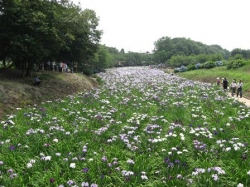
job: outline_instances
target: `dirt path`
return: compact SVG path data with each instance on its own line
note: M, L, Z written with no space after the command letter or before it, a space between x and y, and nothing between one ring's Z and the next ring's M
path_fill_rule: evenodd
M242 97L243 98L237 97L239 98L236 97L232 97L234 98L239 101L243 103L247 106L250 107L250 100L246 98ZM228 93L228 95L230 98L231 96L232 98L231 93Z
M250 100L245 98L237 98L240 102L244 103L246 106L250 107Z

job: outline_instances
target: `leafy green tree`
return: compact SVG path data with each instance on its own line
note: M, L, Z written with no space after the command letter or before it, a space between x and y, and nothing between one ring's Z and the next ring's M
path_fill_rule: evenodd
M245 50L238 48L234 49L231 51L231 57L235 57L234 56L239 54L243 56L242 57L246 59L250 59L250 50Z
M200 54L196 56L195 55L196 62L200 63L204 63L209 60L209 56L205 54Z
M104 46L100 45L98 50L95 56L96 61L95 59L94 73L95 72L99 72L104 71L104 69L108 67L108 52L106 48Z
M153 56L154 61L160 63L165 63L168 59L172 58L171 57L174 53L174 47L172 43L172 41L170 37L162 37L154 43L155 47L154 52L154 58Z
M92 67L91 62L91 60L90 60L98 50L99 42L101 37L102 31L96 29L99 23L99 19L96 17L96 13L92 10L88 9L86 9L82 12L81 13L81 18L83 22L83 28L82 30L83 32L80 38L79 37L79 41L82 41L81 45L82 44L79 57L80 56L79 60L80 64L88 64L88 66Z
M15 0L11 0L5 1L6 0L1 0L0 3L0 48L0 62L2 59L4 67L6 67L6 58L7 58L11 55L9 55L11 52L12 38L14 37L15 28L14 30L15 23L17 20L18 19L17 14L18 8L17 3Z
M44 44L44 38L47 38L48 25L46 22L46 16L42 10L44 9L44 1L17 1L16 8L14 12L17 18L13 20L13 26L14 32L11 41L11 47L9 55L11 59L12 59L16 66L22 68L24 76L24 71L26 68L26 75L29 75L29 70L31 69L34 62L43 56L48 54L49 51Z
M210 60L213 61L219 61L223 60L223 58L221 54L211 54L210 56Z
M22 68L24 73L25 68L27 76L34 63L48 60L65 61L76 61L81 63L79 64L88 64L94 56L98 49L99 41L103 32L97 29L99 20L93 10L86 9L82 12L81 8L75 5L69 0L58 1L44 0L34 0L30 1L24 0L10 0L8 1L0 1L0 21L1 25L0 40L0 60L3 60L5 65L5 59L10 58L17 68Z

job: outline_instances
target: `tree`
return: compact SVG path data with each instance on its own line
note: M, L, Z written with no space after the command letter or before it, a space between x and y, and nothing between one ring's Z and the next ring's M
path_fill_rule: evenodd
M122 48L120 51L121 54L125 54L125 50Z
M6 58L8 58L9 57L10 49L12 41L13 40L11 40L14 35L14 24L16 19L17 19L16 15L17 7L17 3L15 0L11 0L7 1L1 0L0 3L0 26L1 24L0 31L0 62L2 59L4 67L6 67L6 62L5 64Z
M177 64L184 64L194 63L195 59L197 55L207 55L214 54L213 58L215 58L219 60L226 58L227 59L229 55L229 51L223 49L218 45L213 45L209 46L201 43L202 42L197 42L190 40L192 39L180 38L175 38L171 39L170 37L163 37L161 38L155 42L155 48L153 56L154 61L160 63L168 63L168 65L174 65L175 68ZM205 62L205 59L200 57L199 61L201 61ZM177 59L181 60L180 59L182 60L177 63ZM191 56L189 58L185 58L184 56L189 57L187 56ZM171 58L174 57L173 59Z
M23 68L23 74L26 67L26 75L28 75L30 70L35 62L50 60L63 61L77 61L83 63L89 63L91 59L98 50L98 44L101 37L102 31L98 30L97 28L99 20L93 10L86 9L82 12L81 8L75 5L68 0L63 0L59 1L53 0L34 0L30 1L24 0L11 0L7 1L0 1L0 21L1 25L0 40L0 60L3 60L5 65L5 60L7 57L11 59L17 68Z
M77 43L81 45L82 44L80 52L80 58L79 60L80 64L87 64L92 67L90 59L92 58L97 51L98 49L99 42L101 37L102 31L98 30L97 29L97 25L98 27L99 20L96 16L95 12L92 10L86 9L80 13L80 20L84 21L81 26L81 35L78 35L79 37L77 41ZM81 41L82 41L82 43L78 42Z
M104 69L108 67L108 54L107 50L104 46L100 45L99 46L98 50L96 54L95 68L95 72L99 72L104 71Z
M250 50L245 50L238 48L234 49L231 51L231 57L235 57L234 56L239 54L243 56L242 57L246 59L250 59Z

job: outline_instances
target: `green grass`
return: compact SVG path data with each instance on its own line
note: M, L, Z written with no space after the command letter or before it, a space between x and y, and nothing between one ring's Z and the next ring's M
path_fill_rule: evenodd
M0 184L6 187L46 186L51 187L65 186L82 186L83 182L88 182L89 186L110 187L159 187L164 186L168 187L177 186L206 187L221 186L234 187L241 183L245 186L250 186L250 166L249 145L250 113L249 109L241 103L226 95L222 90L209 84L191 81L166 74L159 70L132 67L134 68L117 68L99 76L103 83L100 87L69 96L62 99L56 99L19 110L15 114L9 115L1 122L0 131Z
M235 81L242 80L244 85L243 88L243 95L248 98L250 98L250 65L248 64L238 69L227 69L226 66L218 67L210 69L204 69L189 71L181 73L178 73L179 76L189 79L194 80L212 83L216 83L216 78L219 77L220 79L225 78L226 78L230 81L228 82L232 82L233 78L237 80Z

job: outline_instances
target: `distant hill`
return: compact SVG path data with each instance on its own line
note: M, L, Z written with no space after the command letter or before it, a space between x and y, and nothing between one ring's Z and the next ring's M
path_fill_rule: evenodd
M197 42L190 39L184 38L178 38L162 37L155 42L154 59L154 61L164 63L168 60L173 56L180 55L186 56L195 55L205 54L207 55L214 54L218 54L222 55L224 59L228 59L230 55L230 51L227 50L218 45L207 45L200 42Z

